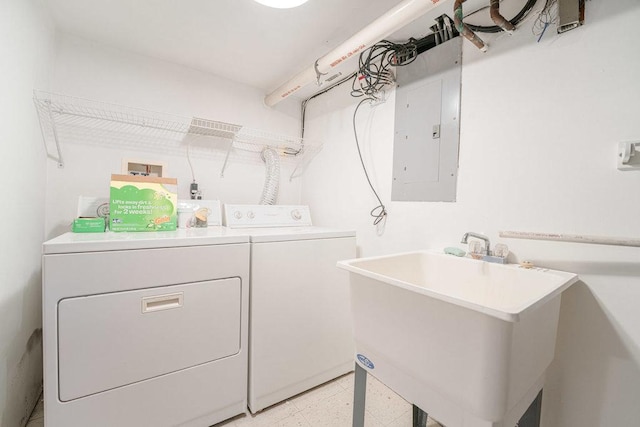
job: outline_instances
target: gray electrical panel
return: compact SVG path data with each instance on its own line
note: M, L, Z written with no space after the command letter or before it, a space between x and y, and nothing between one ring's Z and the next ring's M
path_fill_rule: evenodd
M462 38L456 38L433 48L418 56L414 62L408 65L396 68L397 78L393 166L392 201L455 201L458 163L460 101L461 87Z

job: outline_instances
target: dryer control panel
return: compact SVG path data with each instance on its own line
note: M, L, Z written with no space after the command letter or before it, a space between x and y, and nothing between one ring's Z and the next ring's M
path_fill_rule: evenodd
M312 224L309 207L302 205L224 205L224 225L231 228L268 227L311 226Z

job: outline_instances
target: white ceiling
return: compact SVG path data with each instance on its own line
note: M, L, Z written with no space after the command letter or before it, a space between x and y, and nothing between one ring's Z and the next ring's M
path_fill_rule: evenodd
M295 74L311 65L319 58L400 2L400 0L311 0L295 9L272 9L250 0L45 0L59 30L114 47L188 66L262 89L268 93ZM444 13L452 16L452 0L446 0L428 14L394 35L399 40L427 35L434 18ZM488 4L488 0L468 0L465 4L466 10L473 10Z

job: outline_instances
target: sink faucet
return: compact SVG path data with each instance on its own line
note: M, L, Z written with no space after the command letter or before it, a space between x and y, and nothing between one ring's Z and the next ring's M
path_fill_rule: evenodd
M485 241L485 245L486 255L491 255L490 248L490 242L488 237L484 235L478 233L472 232L466 232L463 236L461 242L461 243L466 244L468 243L468 237L472 237Z

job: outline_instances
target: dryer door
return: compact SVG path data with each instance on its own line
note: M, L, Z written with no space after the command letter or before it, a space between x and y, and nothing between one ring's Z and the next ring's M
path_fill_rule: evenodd
M239 277L201 282L63 299L58 304L59 397L61 401L68 401L192 367L235 354L240 351L241 283Z

